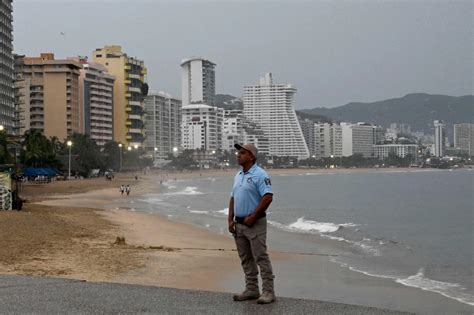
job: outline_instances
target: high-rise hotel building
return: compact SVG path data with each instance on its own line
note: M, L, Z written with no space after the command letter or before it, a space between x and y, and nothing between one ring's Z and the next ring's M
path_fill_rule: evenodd
M146 111L146 128L147 132L146 145L146 150L153 155L155 161L167 159L170 153L173 153L173 148L179 148L181 140L181 132L180 128L181 122L181 100L174 98L170 95L163 92L156 93L151 93L147 96L145 101Z
M445 123L441 120L434 120L435 137L434 150L435 148L434 156L438 157L442 157L444 156L446 143L445 138L445 132L446 134L445 127L446 129Z
M13 134L14 132L15 110L14 77L14 68L13 47L12 43L13 39L12 30L12 0L2 0L0 3L0 54L0 65L1 69L0 74L0 125L2 125L8 133Z
M224 115L224 109L203 104L202 104L182 106L182 117L181 128L182 136L181 145L184 149L212 151L222 149L222 127Z
M193 57L182 61L181 65L182 71L182 102L183 106L194 104L205 104L211 106L215 106L215 64L209 60L198 57Z
M263 131L269 140L269 154L272 156L286 156L295 157L299 159L305 159L309 157L309 151L293 106L293 97L297 90L292 85L284 84L274 84L271 73L267 73L264 77L260 79L260 84L256 85L248 85L244 87L243 97L244 111L244 116L260 125Z
M41 131L45 136L50 137L54 136L62 140L66 139L74 133L81 133L79 93L79 77L82 66L79 62L72 60L55 60L53 53L43 53L38 57L28 57L18 56L15 62L16 76L15 87L19 102L18 109L19 132L21 136L26 130L35 129Z
M115 77L109 74L105 66L98 63L90 62L84 57L73 58L82 64L80 80L80 95L81 119L80 123L81 127L81 133L88 135L91 139L96 141L97 145L102 146L107 142L113 140L113 92Z
M470 156L474 156L474 124L470 123L461 123L459 124L454 124L454 147L458 150L469 155Z
M145 114L144 99L148 92L148 86L145 82L145 76L147 72L143 61L133 58L122 52L122 47L114 45L96 49L93 53L93 61L104 65L108 72L115 77L113 107L114 129L113 127L114 140L128 146L143 146L145 139Z

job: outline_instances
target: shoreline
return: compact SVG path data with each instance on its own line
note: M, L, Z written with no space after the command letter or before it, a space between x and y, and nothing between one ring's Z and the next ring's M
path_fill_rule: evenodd
M37 203L41 207L59 206L92 208L94 212L117 228L112 233L124 235L127 244L121 248L134 257L128 269L105 277L107 281L181 288L231 292L241 290L243 286L243 277L237 253L232 250L235 246L232 239L195 226L170 220L157 214L149 214L145 212L124 210L102 210L110 200L120 198L117 188L110 187L97 190L91 190L77 194L60 194ZM307 284L314 289L310 298L356 304L375 306L392 309L421 311L428 313L437 312L441 309L457 310L462 313L467 309L456 304L465 305L469 311L469 305L458 302L435 293L399 284L392 280L366 275L343 267L326 257L320 256L307 258L290 254L271 252L272 261L277 269L277 294L296 296L305 289L293 279L304 279L311 275L313 283ZM184 173L167 173L167 179L207 176L234 176L234 170L229 171ZM157 179L156 174L149 174L133 188L131 198L147 193L152 187L152 181ZM302 170L284 170L277 174L300 174ZM81 275L91 281L100 281L100 277ZM393 305L382 300L387 296L391 298ZM323 273L313 271L314 266L323 269ZM425 308L421 307L419 301L426 301ZM281 286L282 282L290 284L290 287ZM334 172L334 169L318 173ZM304 271L296 270L295 265ZM109 243L113 239L109 234ZM220 275L226 275L222 280Z

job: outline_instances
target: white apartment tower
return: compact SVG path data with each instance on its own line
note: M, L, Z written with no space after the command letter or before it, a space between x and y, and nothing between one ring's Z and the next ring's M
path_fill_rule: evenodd
M182 71L182 102L183 106L194 104L205 104L211 106L215 106L215 64L209 60L198 57L193 57L182 61L181 65Z
M267 73L264 77L260 79L260 84L244 86L243 98L244 110L244 115L251 120L259 125L269 140L269 154L272 156L289 156L301 159L309 158L309 151L306 143L292 103L296 89L291 85L273 84L272 73Z
M170 153L173 153L173 148L180 146L181 138L181 132L180 128L181 120L181 100L174 98L170 95L162 92L151 93L145 98L146 118L146 150L152 154L155 161L166 159Z
M79 91L80 105L80 132L90 136L91 139L96 141L97 145L102 146L107 142L113 140L113 102L115 77L109 74L105 66L101 64L87 61L87 58L80 57L71 59L81 63L83 67L80 71Z
M435 135L435 141L434 145L435 149L435 154L433 154L437 157L441 157L444 156L445 140L445 125L443 121L441 120L436 120L434 121Z
M186 105L182 107L181 140L181 147L184 149L212 151L222 149L222 124L224 115L224 111L222 108L214 107L204 104Z

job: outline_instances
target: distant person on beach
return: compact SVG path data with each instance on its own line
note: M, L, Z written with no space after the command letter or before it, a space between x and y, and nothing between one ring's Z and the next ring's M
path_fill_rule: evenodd
M256 164L258 149L252 144L234 144L238 152L237 156L238 164L243 168L235 175L233 187L229 204L228 225L229 232L233 234L243 270L245 275L245 290L241 293L233 296L233 301L257 300L257 304L268 304L275 301L274 286L274 276L271 263L267 252L266 241L267 229L266 210L272 201L273 193L270 179L266 172ZM262 294L260 294L258 283L259 266L262 280Z
M122 196L123 196L125 189L124 185L121 185L119 189L119 191L120 191Z
M131 188L128 184L125 188L125 189L127 196L129 195L131 191Z

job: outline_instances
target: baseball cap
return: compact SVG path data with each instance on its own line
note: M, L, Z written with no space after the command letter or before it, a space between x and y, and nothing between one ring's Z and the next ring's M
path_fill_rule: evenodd
M234 146L237 150L244 149L250 152L256 159L257 157L258 149L252 144L234 144Z

